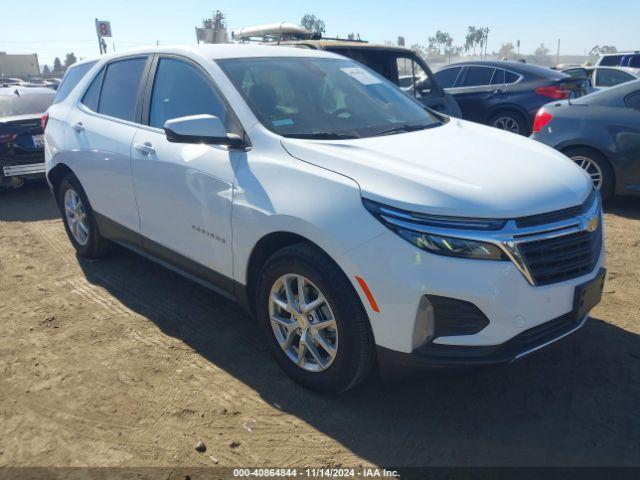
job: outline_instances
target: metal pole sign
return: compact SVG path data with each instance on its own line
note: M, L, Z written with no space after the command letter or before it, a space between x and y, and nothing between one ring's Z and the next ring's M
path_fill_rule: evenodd
M95 18L95 26L99 44L100 54L106 53L106 44L103 39L105 37L112 37L111 27L109 21L102 21Z

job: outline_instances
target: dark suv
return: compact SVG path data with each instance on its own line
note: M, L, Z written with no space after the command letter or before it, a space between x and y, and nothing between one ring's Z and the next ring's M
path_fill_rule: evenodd
M293 40L277 42L280 45L329 51L352 59L370 68L402 88L427 107L439 112L456 117L461 117L461 111L454 98L443 89L424 60L412 50L401 46L381 45L373 44L363 41L349 40L310 39L306 40ZM413 80L408 80L409 75ZM412 87L417 84L417 88Z

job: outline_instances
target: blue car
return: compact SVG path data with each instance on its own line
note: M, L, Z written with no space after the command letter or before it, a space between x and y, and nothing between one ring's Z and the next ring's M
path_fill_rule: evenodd
M464 119L481 123L522 135L529 135L538 109L550 101L578 97L587 93L589 82L587 78L573 78L563 73L544 67L517 62L501 61L478 61L452 64L435 73L438 84L454 96L461 110Z

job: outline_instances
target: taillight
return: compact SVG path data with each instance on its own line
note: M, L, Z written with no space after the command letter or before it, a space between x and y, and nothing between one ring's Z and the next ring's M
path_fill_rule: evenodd
M49 116L48 112L45 112L41 117L41 126L44 132L49 118Z
M571 91L561 86L553 85L535 88L535 92L539 95L553 99L558 100L564 99L568 99Z
M0 134L0 144L7 143L12 143L15 139L17 136L18 135L13 133L11 134Z
M538 111L535 117L533 125L533 133L537 133L548 124L554 118L551 114L542 108L538 110Z

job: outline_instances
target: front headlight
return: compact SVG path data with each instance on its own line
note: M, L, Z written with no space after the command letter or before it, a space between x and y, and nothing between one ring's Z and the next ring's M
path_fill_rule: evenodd
M487 219L476 219L460 217L434 216L404 211L366 199L362 199L365 208L387 227L416 247L434 254L465 258L492 260L508 260L508 256L497 246L488 242L442 234L442 229L461 230L499 230L505 226L505 220ZM439 231L436 234L430 230Z

